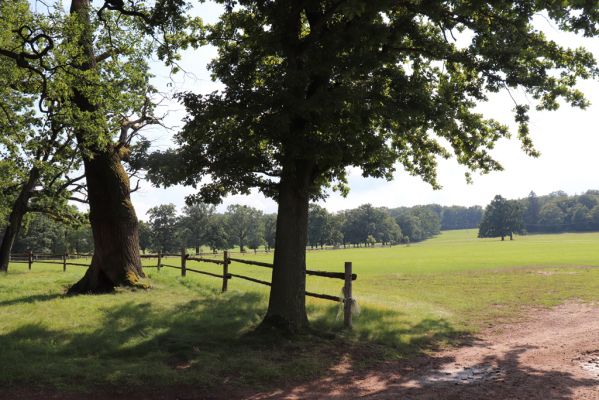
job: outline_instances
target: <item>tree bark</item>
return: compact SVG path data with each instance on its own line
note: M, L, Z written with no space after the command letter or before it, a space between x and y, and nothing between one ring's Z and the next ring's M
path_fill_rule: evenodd
M140 277L144 276L142 269L139 248L138 222L135 211L130 199L129 179L123 167L118 153L113 150L95 154L93 158L84 161L88 190L88 195L90 210L90 221L94 243L94 253L91 264L83 278L69 289L68 294L91 293L103 293L112 291L116 286L129 286L136 285Z
M83 278L68 290L68 294L95 293L103 293L113 291L116 286L129 286L136 285L140 277L144 277L139 250L139 240L138 221L130 197L129 178L121 163L127 151L127 147L111 145L100 147L94 144L98 131L84 127L74 131L83 155L90 213L90 221L94 243L94 253L91 264ZM70 12L83 26L83 32L75 40L80 47L84 57L78 68L84 71L96 68L96 62L93 46L93 34L90 18L91 6L89 0L72 0ZM75 87L72 101L83 114L100 113L98 106L90 101L81 90Z
M27 212L27 208L37 182L39 178L39 170L35 167L30 170L28 179L23 186L17 198L14 203L8 219L8 224L5 229L0 246L0 271L7 272L12 248L20 231L23 219L23 218Z
M309 326L305 305L306 271L306 254L310 180L310 171L305 168L297 167L292 175L283 175L279 184L279 189L276 240L276 246L274 252L274 264L268 311L259 329L269 328L273 327L281 331L294 334L306 331Z

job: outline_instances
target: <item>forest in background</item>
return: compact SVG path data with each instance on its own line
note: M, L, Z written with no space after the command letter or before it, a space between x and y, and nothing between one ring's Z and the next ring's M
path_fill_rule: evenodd
M366 204L353 209L333 213L316 204L311 204L309 215L308 238L309 248L355 246L372 246L377 243L389 245L422 241L436 235L442 230L470 229L479 228L485 211L479 206L443 206L436 204L392 208L376 207ZM184 207L180 212L171 203L154 207L147 214L148 218L140 223L140 247L143 252L178 252L183 246L200 252L202 248L216 251L236 247L253 250L261 248L269 250L275 247L276 214L268 214L250 206L230 205L225 213L217 213L215 207L203 204ZM580 195L569 195L561 190L539 197L532 191L528 197L510 201L518 205L520 233L545 233L591 231L599 231L599 190L590 190ZM89 253L94 250L90 227L84 223L68 223L54 220L48 215L32 213L28 218L14 246L14 253L21 253L29 250L39 253ZM76 221L86 221L84 217Z

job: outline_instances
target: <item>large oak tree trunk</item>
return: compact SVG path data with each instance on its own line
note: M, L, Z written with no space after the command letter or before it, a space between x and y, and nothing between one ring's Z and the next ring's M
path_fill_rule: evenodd
M90 212L90 221L94 243L94 255L90 266L83 278L69 289L68 294L91 293L100 293L112 291L116 286L127 286L136 285L140 277L144 277L139 250L139 242L138 221L130 197L129 179L121 163L126 148L110 145L99 147L94 144L98 132L84 126L75 132L79 144L83 154ZM78 67L83 71L91 70L97 67L93 47L93 34L90 19L91 6L89 0L72 0L70 13L81 22L83 29L79 37L70 38L78 43L84 56ZM100 112L99 108L88 99L82 90L75 88L72 101L83 114L96 114Z
M272 280L268 310L260 328L273 327L284 332L295 333L300 333L309 327L305 304L306 274L306 253L308 218L310 178L310 172L301 170L289 176L282 176L279 187L276 239Z
M36 184L39 178L39 172L37 168L34 168L30 171L28 179L23 186L17 198L14 203L8 219L8 224L5 229L0 246L0 271L8 272L8 265L10 258L10 254L15 241L20 231L23 219L27 211L28 204Z
M130 199L129 179L121 163L120 155L115 150L95 154L93 158L84 162L88 191L88 196L90 208L90 220L94 243L94 253L91 265L83 278L69 289L69 294L86 293L99 293L112 291L114 287L124 285L129 286L136 285L140 277L144 276L141 265L139 250L138 222L135 211Z

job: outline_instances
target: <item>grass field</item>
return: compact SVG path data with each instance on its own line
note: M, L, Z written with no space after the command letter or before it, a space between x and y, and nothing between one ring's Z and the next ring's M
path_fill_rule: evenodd
M229 281L229 293L219 294L221 282L217 279L189 273L185 279L174 269L146 269L152 290L122 290L110 295L63 297L64 289L83 275L82 267L70 267L64 274L60 266L34 264L31 272L25 264L12 264L8 274L0 277L0 387L35 386L74 390L96 386L130 388L143 385L149 388L175 384L200 386L209 390L224 383L233 388L266 388L289 381L300 381L323 374L342 357L350 358L355 368L363 368L370 362L385 358L405 357L458 342L488 325L517 317L523 309L532 306L551 306L572 298L588 301L599 301L599 233L521 236L512 242L477 238L474 230L444 232L438 237L422 243L388 248L365 248L308 252L308 269L342 271L344 261L352 261L358 279L353 286L361 310L352 333L342 331L338 304L316 299L308 299L309 317L318 330L335 334L290 341L283 338L268 340L245 334L258 324L267 306L268 288L236 279ZM339 295L343 281L308 276L308 291ZM230 270L268 280L270 271L233 263ZM190 266L218 272L220 267L192 262ZM270 261L271 254L247 255L242 257Z

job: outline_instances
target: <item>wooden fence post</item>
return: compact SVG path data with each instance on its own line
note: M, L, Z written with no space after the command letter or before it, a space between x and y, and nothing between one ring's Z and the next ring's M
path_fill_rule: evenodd
M159 272L161 267L162 253L163 252L159 251L158 254L157 268L157 272Z
M352 328L352 291L352 262L345 262L345 274L344 297L344 327L350 329Z
M228 257L228 253L225 249L223 259L223 276L222 291L223 293L227 291L228 287L228 268L229 262Z
M186 250L184 247L181 252L181 276L186 276L186 269L187 255Z
M66 251L63 255L63 272L66 272L67 264L67 260L68 254Z
M28 269L30 270L32 269L33 257L33 252L30 250L29 249L28 256Z

